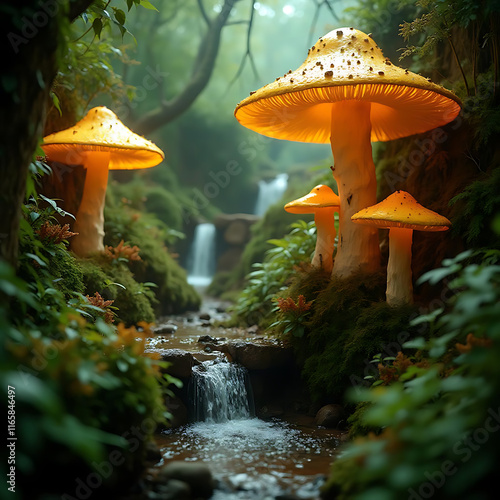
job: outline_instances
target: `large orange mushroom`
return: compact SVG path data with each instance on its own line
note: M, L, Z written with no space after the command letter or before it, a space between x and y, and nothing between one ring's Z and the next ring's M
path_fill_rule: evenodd
M377 231L371 227L354 225L350 217L363 208L376 204L376 179L370 141L386 141L427 131L452 121L460 112L460 101L453 93L421 76L396 66L389 61L369 35L352 28L342 28L331 31L323 37L309 50L307 59L297 70L291 71L255 92L238 104L234 115L242 125L269 137L311 143L331 143L334 160L333 176L336 180L341 204L340 217L339 241L333 275L347 277L357 272L372 272L379 266L379 248Z
M78 255L86 256L92 253L103 251L104 223L103 212L109 169L141 169L155 166L164 159L164 152L153 143L134 133L123 124L112 111L105 107L97 107L90 110L84 118L71 128L45 136L42 147L50 160L68 164L82 164L87 170L82 198L73 229L80 234L72 239L71 249Z
M408 193L404 191L397 191L378 204L364 209L352 216L352 221L357 224L361 224L376 228L389 228L389 257L387 269L387 283L386 298L388 305L397 306L413 303L413 290L411 265L412 249L412 238L414 230L435 232L448 230L452 223L446 218L422 206Z
M295 214L313 214L317 232L316 246L312 262L313 267L321 268L330 273L333 267L333 255L336 232L334 221L334 213L340 209L340 199L328 185L317 185L306 195L298 199L288 203L284 207L287 212Z

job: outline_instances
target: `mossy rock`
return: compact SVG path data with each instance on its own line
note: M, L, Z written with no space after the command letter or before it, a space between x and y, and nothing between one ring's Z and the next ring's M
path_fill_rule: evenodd
M116 262L114 264L102 259L97 260L87 259L79 259L79 264L83 272L83 279L85 286L85 293L92 297L96 291L105 299L114 301L113 306L117 308L117 317L115 322L121 321L128 325L136 324L140 321L153 322L155 318L154 307L157 302L153 293L135 280L132 273L125 264Z

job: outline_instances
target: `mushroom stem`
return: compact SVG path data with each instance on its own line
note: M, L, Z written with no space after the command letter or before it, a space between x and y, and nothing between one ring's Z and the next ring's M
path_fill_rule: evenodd
M412 240L413 230L407 228L391 227L389 234L389 256L387 270L387 283L386 298L387 304L395 307L413 303L413 293L411 264L412 254Z
M317 233L316 245L314 255L312 262L312 267L322 268L327 272L331 272L333 267L333 252L336 233L334 216L335 210L334 208L323 208L315 212L315 222Z
M79 256L87 256L92 253L104 251L103 241L104 233L104 205L108 179L108 166L110 158L110 152L100 152L92 151L92 161L85 164L86 170L86 175L84 188L81 202L76 217L73 230L79 234L72 239L71 244L72 251Z
M339 233L335 265L332 276L346 278L358 272L370 273L378 270L380 263L380 252L377 228L355 224L351 220L351 216L363 209L376 203L376 184L375 167L372 159L370 110L372 105L366 101L349 100L332 104L331 133L331 144L334 160L333 175L337 183L340 200L339 224Z

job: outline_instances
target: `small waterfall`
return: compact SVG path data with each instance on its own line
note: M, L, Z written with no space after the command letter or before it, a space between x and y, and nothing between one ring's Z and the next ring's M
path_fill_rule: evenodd
M195 229L194 238L191 248L188 263L188 282L193 285L202 286L208 286L215 272L216 263L215 260L215 245L216 229L214 225L210 223L203 223L197 225Z
M217 423L250 418L254 412L250 386L245 368L239 365L222 360L209 360L193 368L193 374L189 389L193 406L193 417L195 421L203 421L213 423Z
M286 190L288 181L288 174L280 174L270 181L259 180L259 190L254 214L259 216L263 216L269 207L280 200Z

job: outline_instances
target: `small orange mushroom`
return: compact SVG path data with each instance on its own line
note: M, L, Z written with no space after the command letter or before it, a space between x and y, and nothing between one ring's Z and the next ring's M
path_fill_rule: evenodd
M51 160L67 164L82 164L86 169L86 177L82 198L73 229L80 234L72 239L71 248L78 256L86 256L92 253L104 251L103 241L104 233L104 219L103 212L109 169L141 169L155 166L164 159L164 152L151 142L134 133L123 124L112 111L105 107L97 107L90 110L74 127L45 136L41 147Z
M446 218L422 206L408 193L404 191L397 191L378 204L364 209L352 216L352 222L378 228L389 228L389 257L387 269L387 282L386 299L388 304L392 306L398 306L413 303L413 290L411 265L412 249L411 251L413 230L428 231L445 231L451 226L451 222Z
M341 28L332 31L321 38L321 53L311 49L303 65L289 75L293 83L275 81L261 88L235 106L235 116L242 125L266 136L293 141L331 144L335 164L333 175L336 181L341 204L339 238L334 273L337 277L347 277L358 272L371 272L377 269L379 262L378 232L372 227L355 226L350 217L363 208L376 204L376 178L370 141L387 141L427 131L452 121L460 112L460 100L450 91L414 73L389 63L373 39L364 33L353 28ZM345 61L345 52L357 58L356 66ZM322 68L333 68L326 72Z
M317 185L306 195L298 199L288 203L284 207L287 212L295 214L308 214L313 213L317 232L317 237L314 255L312 262L312 267L323 268L326 272L331 272L333 267L333 254L336 232L334 222L334 213L340 209L340 199L329 186L323 185Z

